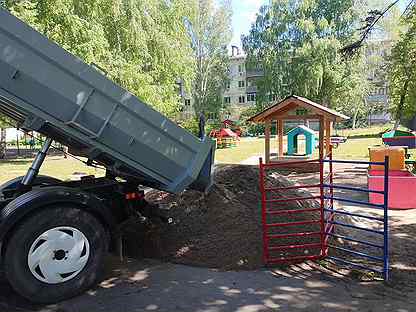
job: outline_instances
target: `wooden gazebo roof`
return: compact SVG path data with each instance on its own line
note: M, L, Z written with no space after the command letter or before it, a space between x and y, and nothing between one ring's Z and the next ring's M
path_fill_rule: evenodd
M282 101L275 104L269 107L263 111L248 119L248 121L259 123L278 118L279 119L285 119L285 117L296 117L287 115L288 112L298 107L301 107L305 109L310 110L311 114L304 116L296 116L300 119L313 119L318 118L322 116L326 119L333 121L340 121L349 119L349 117L342 114L336 111L314 102L308 99L295 95L291 95L286 98Z
M270 131L272 122L276 122L278 145L278 155L279 159L283 159L284 155L283 143L284 129L284 122L287 120L302 120L306 121L311 120L319 120L319 151L320 159L324 159L325 153L328 155L330 151L330 140L332 124L335 122L349 119L350 118L336 111L314 102L308 99L295 95L291 95L282 101L273 105L247 120L258 123L265 123L265 157L266 163L270 163L270 139L271 135Z

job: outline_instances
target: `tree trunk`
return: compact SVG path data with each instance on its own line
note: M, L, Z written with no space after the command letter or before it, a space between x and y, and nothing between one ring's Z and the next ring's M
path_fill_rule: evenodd
M406 96L408 89L409 80L406 80L404 84L403 89L400 96L400 101L397 108L396 113L396 118L395 123L393 129L393 131L396 131L398 128L400 124L403 112L403 108L405 103L406 97Z
M356 127L357 120L359 109L357 108L354 113L352 121L352 129L355 129Z
M6 130L2 128L0 128L0 159L4 159L6 155Z
M21 157L20 156L20 150L19 135L19 129L16 129L16 138L17 152L17 156Z

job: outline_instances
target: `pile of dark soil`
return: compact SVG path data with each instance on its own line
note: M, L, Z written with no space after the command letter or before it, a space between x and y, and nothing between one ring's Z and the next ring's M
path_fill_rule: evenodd
M179 195L173 195L155 191L149 192L146 197L149 202L158 203L170 209L170 216L174 219L174 223L146 229L142 232L128 233L128 249L137 255L147 257L163 259L171 262L229 270L248 269L255 269L263 266L262 255L262 230L259 179L259 171L257 166L231 165L221 165L216 168L214 185L208 194L192 191L186 191ZM268 223L279 223L319 219L319 212L310 212L269 216ZM319 203L315 200L307 201L294 201L289 204L275 203L270 205L269 209L280 210L310 208L319 208ZM320 231L320 224L270 228L270 233L274 234L301 231ZM267 187L286 187L295 184L280 174L275 172L267 174ZM311 194L294 189L289 190L277 191L271 195L275 198L285 197L289 198L311 196ZM296 237L290 240L279 239L272 243L276 245L296 244ZM287 255L289 251L277 251L274 257ZM319 237L314 237L309 243L319 241ZM310 251L302 249L302 254ZM305 243L304 238L299 239Z

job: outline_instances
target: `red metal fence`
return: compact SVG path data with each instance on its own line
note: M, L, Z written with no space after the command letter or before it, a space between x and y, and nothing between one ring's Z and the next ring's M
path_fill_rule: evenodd
M280 182L272 177L277 170L289 165L287 163L280 163L264 164L260 158L260 183L262 212L263 234L263 259L266 264L291 262L296 261L320 259L323 256L325 235L324 210L324 195L323 180L318 184L290 185L284 186L275 184ZM323 170L323 163L318 160L307 160L303 161L290 162L290 165L307 164L319 164L321 173ZM316 196L309 193L304 196L300 196L304 189L315 189Z
M260 182L263 234L263 259L265 264L296 262L308 260L326 259L352 267L360 268L365 270L382 274L384 281L388 279L389 268L388 251L388 157L382 162L375 162L340 160L333 160L331 152L324 160L317 159L292 162L283 162L264 164L260 158ZM372 190L353 186L334 184L333 163L368 165L372 164L383 165L385 169L385 183L383 191ZM300 185L288 184L274 175L282 172L282 168L297 165L315 166L319 164L319 184L307 183ZM384 204L373 204L348 198L334 196L334 189L347 190L357 192L384 194ZM340 209L334 209L334 201L345 202L360 206L368 206L378 209L383 209L383 217L377 217L348 210L347 206ZM347 215L373 222L381 222L384 230L379 230L368 227L345 223L338 217ZM384 242L378 243L379 239L365 240L361 239L359 235L360 231L366 231L382 237ZM341 238L345 241L352 242L364 247L352 247L347 244L339 245L332 244L329 238ZM370 259L372 263L364 264L349 257L337 256L341 252L346 253L358 258ZM335 226L342 228L347 227L355 231L348 235L337 233ZM383 251L383 257L369 253L369 246Z

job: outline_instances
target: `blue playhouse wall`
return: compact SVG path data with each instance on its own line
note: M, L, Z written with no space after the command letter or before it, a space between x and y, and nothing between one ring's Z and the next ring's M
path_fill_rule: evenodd
M298 141L299 135L303 135L305 136L306 146L305 151L306 155L311 155L313 152L316 146L316 136L314 131L309 128L305 126L299 126L289 131L287 135L288 139L288 155L293 155L297 153L298 153Z

